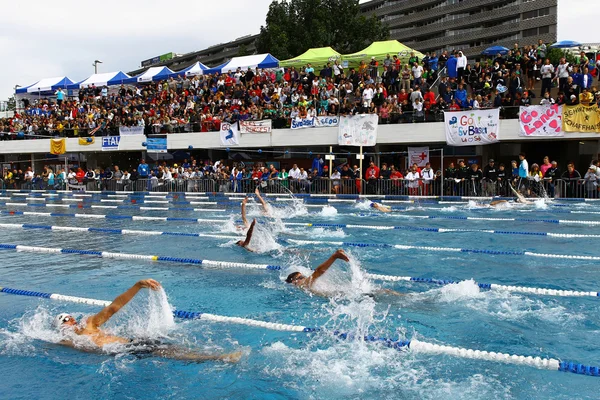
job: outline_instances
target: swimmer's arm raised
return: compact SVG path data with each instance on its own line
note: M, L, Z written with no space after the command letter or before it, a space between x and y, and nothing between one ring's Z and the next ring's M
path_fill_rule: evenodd
M241 209L242 222L243 222L245 228L247 228L249 225L246 215L246 206L248 198L246 197L242 200Z
M338 250L327 260L317 267L313 273L310 277L311 284L313 283L329 269L337 259L341 259L347 262L349 262L348 258L342 249Z
M248 230L247 235L245 240L241 245L241 247L247 247L249 244L251 240L253 233L254 228L256 223L256 219L254 219Z
M145 280L140 280L124 293L115 298L111 304L92 317L88 318L87 324L95 328L99 327L109 320L112 316L128 303L142 288L149 288L153 290L158 290L161 286L158 282L152 279Z

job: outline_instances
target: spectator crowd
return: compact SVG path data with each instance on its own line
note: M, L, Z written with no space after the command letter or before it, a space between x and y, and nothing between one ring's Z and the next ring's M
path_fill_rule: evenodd
M429 162L422 169L416 164L403 168L384 162L379 167L372 159L362 174L358 166L344 162L333 167L332 172L321 156L317 154L309 168L299 167L295 162L289 170L259 163L247 165L243 162L234 162L188 159L169 165L164 161L151 167L143 158L138 165L123 170L117 165L104 168L87 168L74 167L67 171L61 167L55 171L49 166L44 166L41 173L34 172L30 166L25 170L4 168L2 176L3 187L13 189L63 189L67 188L81 190L223 192L252 193L258 186L263 192L281 193L290 191L295 193L391 195L438 196L443 192L446 196L494 196L513 197L517 191L527 197L539 198L546 197L597 198L600 179L600 161L592 160L588 169L583 175L576 170L573 163L569 162L564 170L546 156L541 164L533 163L530 167L524 152L508 166L491 159L483 169L477 164L466 165L463 159L456 164L452 161L444 171L433 169Z
M555 66L546 58L548 47L540 40L538 44L520 48L517 43L505 56L499 54L493 60L471 63L461 51L426 54L421 60L413 53L405 65L395 54L382 60L362 61L357 68L343 68L338 60L319 67L308 64L303 68L255 69L239 70L224 74L210 74L191 77L182 77L133 86L98 87L94 86L80 89L76 96L70 96L59 88L53 98L23 99L23 107L13 117L0 119L0 139L20 139L30 135L59 136L118 135L119 126L142 127L146 134L209 131L218 130L222 122L271 119L275 128L288 127L292 119L363 113L379 114L380 123L419 122L441 120L442 111L502 107L504 118L516 117L519 105L596 103L600 101L600 94L593 82L597 75L597 64L582 53L578 63L571 65L563 59ZM552 97L552 87L558 88ZM537 94L535 86L542 86Z

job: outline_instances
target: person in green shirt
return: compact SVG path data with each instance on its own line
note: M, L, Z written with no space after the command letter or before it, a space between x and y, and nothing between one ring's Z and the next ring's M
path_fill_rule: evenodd
M277 177L277 179L280 180L281 186L282 184L285 188L289 188L289 182L288 177L289 175L285 168L283 168L278 172Z

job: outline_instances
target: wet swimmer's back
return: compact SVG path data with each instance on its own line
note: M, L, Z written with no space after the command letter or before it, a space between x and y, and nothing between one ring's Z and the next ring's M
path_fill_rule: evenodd
M112 349L121 349L125 352L137 354L141 351L147 355L186 361L198 362L214 360L237 362L242 357L240 352L225 354L204 354L197 351L184 348L176 345L143 339L134 339L113 335L100 328L115 314L131 301L140 290L145 288L156 291L163 287L153 278L139 281L126 291L114 299L112 303L96 314L87 318L80 323L71 315L67 313L62 313L56 316L53 321L53 327L60 332L63 337L60 344L84 351L107 352L107 345ZM79 341L78 337L88 339L84 341Z
M374 202L373 201L370 205L370 207L382 212L387 213L393 212L392 211L391 207L387 206Z

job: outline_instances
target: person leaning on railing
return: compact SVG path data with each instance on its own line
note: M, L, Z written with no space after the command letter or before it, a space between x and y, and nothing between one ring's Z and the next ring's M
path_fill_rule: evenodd
M565 197L570 198L576 197L578 193L579 181L581 180L581 176L579 172L574 168L574 163L569 163L567 166L567 170L561 175L561 179L564 183L565 187Z

